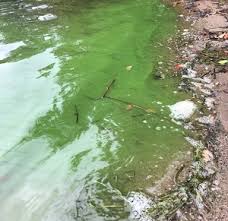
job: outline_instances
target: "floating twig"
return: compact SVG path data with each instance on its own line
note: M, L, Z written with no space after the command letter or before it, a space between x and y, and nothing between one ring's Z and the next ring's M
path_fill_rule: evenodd
M80 212L80 209L83 210L83 207L81 205L81 201L80 200L76 200L76 217L74 218L78 218L81 217L79 210ZM79 205L78 206L78 204L79 204Z
M145 114L142 113L133 115L131 116L136 118L137 117L145 116L143 115Z
M127 178L131 179L134 178L135 178L135 170L128 170L130 171L126 171L126 174Z
M79 121L79 114L78 109L76 103L75 106L75 113L74 114L76 118L76 125Z
M91 100L96 101L102 99L100 97L98 98L94 98L86 95L84 96Z
M109 92L114 84L116 80L117 79L113 79L107 86L106 89L103 94L100 98L105 98L106 96Z
M105 98L120 102L121 103L127 104L128 105L132 105L134 107L144 111L148 113L152 113L155 112L155 111L149 108L148 109L137 104L131 103L127 101L121 99L115 98L109 96L105 96Z
M117 101L121 103L128 104L126 105L131 105L131 106L144 111L147 113L152 113L156 112L152 109L148 108L148 109L137 104L132 103L124 100L108 96L107 96L114 84L115 84L116 80L117 79L113 79L106 87L106 89L102 95L101 97L95 98L89 96L85 96L88 98L95 101L98 100L106 98L112 100Z
M106 89L102 95L103 96L101 96L97 98L95 98L85 95L88 99L96 101L101 99L106 98L106 96L109 92L114 84L116 80L117 79L113 79L106 87Z

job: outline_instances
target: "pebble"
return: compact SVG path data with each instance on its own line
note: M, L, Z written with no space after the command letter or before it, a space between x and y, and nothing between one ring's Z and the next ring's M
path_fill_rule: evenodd
M218 180L214 180L213 184L217 186L219 185L219 181Z

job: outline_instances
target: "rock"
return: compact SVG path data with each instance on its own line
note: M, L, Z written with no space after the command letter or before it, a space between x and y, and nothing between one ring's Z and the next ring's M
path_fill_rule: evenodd
M219 14L216 14L209 16L199 20L200 21L196 22L196 28L200 29L205 28L203 29L211 30L215 29L219 27L220 28L226 28L228 25L228 23L225 17Z
M146 213L147 209L151 208L152 204L152 200L144 194L139 192L131 192L128 196L126 200L128 200L127 201L131 207L131 211L130 218L132 219L136 219L140 221L152 221L152 217L151 219Z
M205 149L204 151L203 149L202 157L203 155L203 160L206 162L212 161L214 158L212 153L207 149Z

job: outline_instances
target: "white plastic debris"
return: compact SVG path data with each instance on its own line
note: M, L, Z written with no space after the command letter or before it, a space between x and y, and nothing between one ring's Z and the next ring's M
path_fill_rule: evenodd
M42 5L36 6L35 6L30 9L34 10L47 9L49 6L45 4Z
M47 15L40 16L39 15L38 20L43 21L49 21L57 18L57 16L52 14L45 14Z
M176 104L169 106L171 113L171 118L178 120L184 120L190 118L193 114L196 111L197 107L194 103L194 102L187 100L183 101L181 101L176 103Z

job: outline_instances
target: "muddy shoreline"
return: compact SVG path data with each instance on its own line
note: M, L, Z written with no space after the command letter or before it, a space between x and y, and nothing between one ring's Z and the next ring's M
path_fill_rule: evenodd
M192 94L192 100L200 105L199 116L191 121L185 123L185 127L195 132L190 141L194 147L193 160L188 177L185 182L177 184L176 188L170 192L165 194L165 198L157 199L157 204L152 210L152 215L155 220L228 220L228 138L227 134L228 130L228 39L228 1L213 1L209 0L195 1L173 1L171 0L166 2L177 9L179 13L180 20L189 24L189 29L184 29L180 36L177 51L179 57L175 69L177 75L181 76L181 81L179 89ZM200 139L200 143L195 142Z

